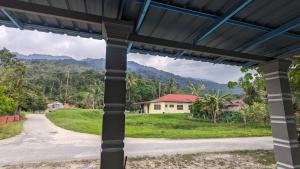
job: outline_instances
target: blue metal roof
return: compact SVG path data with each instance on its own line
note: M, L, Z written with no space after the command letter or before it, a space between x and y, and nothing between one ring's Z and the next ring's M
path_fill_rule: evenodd
M139 35L187 43L200 45L220 49L224 49L230 51L238 51L256 55L271 57L288 57L294 54L300 54L300 9L300 1L296 0L266 0L262 1L248 0L136 0L69 0L20 0L18 1L75 11L100 17L102 16L113 19L131 21L135 23L135 27L134 32ZM2 8L0 12L0 25L22 29L36 30L91 38L101 39L101 28L98 24L81 22L77 20L72 21L62 18L58 18L51 16L47 16ZM257 62L250 62L229 57L199 53L177 49L169 49L159 46L135 42L131 42L128 47L128 52L134 52L152 54L171 57L196 60L234 65L253 65Z

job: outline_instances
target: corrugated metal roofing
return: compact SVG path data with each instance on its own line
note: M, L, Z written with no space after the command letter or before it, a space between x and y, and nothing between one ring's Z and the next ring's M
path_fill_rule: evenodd
M149 8L142 23L141 27L137 34L192 44L196 37L200 34L208 30L215 21L231 10L235 4L244 0L163 0L157 1L152 0ZM217 29L206 37L199 45L235 51L244 44L254 39L291 21L296 18L300 18L300 0L253 0L250 4L238 12ZM137 23L140 13L144 6L144 0L21 0L25 2L60 8L100 16L104 16L110 18L131 21ZM75 36L101 38L101 27L96 24L85 23L28 13L9 11L19 22L23 24L24 29L36 29L41 31L59 33L64 33ZM144 45L134 42L131 52L155 54L177 58L199 60L211 62L238 65L242 65L247 63L247 61L235 59L222 58L218 60L218 56L198 54L200 53L183 52L179 50L172 50L150 45ZM279 50L283 50L294 45L297 47L300 43L300 26L292 28L285 33L279 34L264 42L257 45L253 48L246 51L247 53L268 56L276 56ZM4 13L0 12L0 24L12 27L16 27ZM300 25L300 21L293 24ZM300 51L296 47L295 52ZM201 13L198 16L197 12Z

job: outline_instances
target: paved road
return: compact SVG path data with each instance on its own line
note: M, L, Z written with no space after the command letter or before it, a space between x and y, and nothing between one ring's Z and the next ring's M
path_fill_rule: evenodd
M84 159L95 159L100 157L100 137L95 135L85 134L78 133L62 129L54 125L43 115L28 115L24 125L24 129L22 134L12 138L0 141L0 165L8 164L32 162L65 160ZM271 137L254 137L252 138L238 138L216 139L187 139L181 140L159 139L143 139L127 138L125 142L126 146L125 149L126 155L130 156L149 155L174 154L181 153L212 152L239 150L272 149L272 141Z

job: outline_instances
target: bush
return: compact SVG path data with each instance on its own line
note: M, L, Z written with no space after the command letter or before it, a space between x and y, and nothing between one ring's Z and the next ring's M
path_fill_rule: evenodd
M211 115L207 112L203 110L204 104L201 100L198 99L192 106L191 111L191 113L194 119L195 118L200 119L207 120L211 119Z
M224 122L238 122L242 121L242 117L240 112L224 112L220 114L219 117L219 121Z
M0 116L12 114L14 114L14 113L16 109L16 104L13 99L10 98L5 95L5 87L1 87L0 85Z
M256 102L252 105L244 105L241 110L241 114L244 122L246 125L248 122L255 123L260 123L269 124L270 119L269 116L266 106L264 103L260 103Z

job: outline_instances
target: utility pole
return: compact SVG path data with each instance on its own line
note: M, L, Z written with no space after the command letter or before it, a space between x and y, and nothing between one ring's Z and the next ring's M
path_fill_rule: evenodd
M161 82L159 80L159 97L161 97Z
M67 71L67 82L65 96L65 105L67 102L68 93L69 83L69 79L70 73L71 72Z
M60 84L59 91L60 92L59 94L60 102L63 98L62 93L62 80L60 80Z
M51 87L50 90L50 98L52 98L52 94L54 86L54 82L53 82Z

